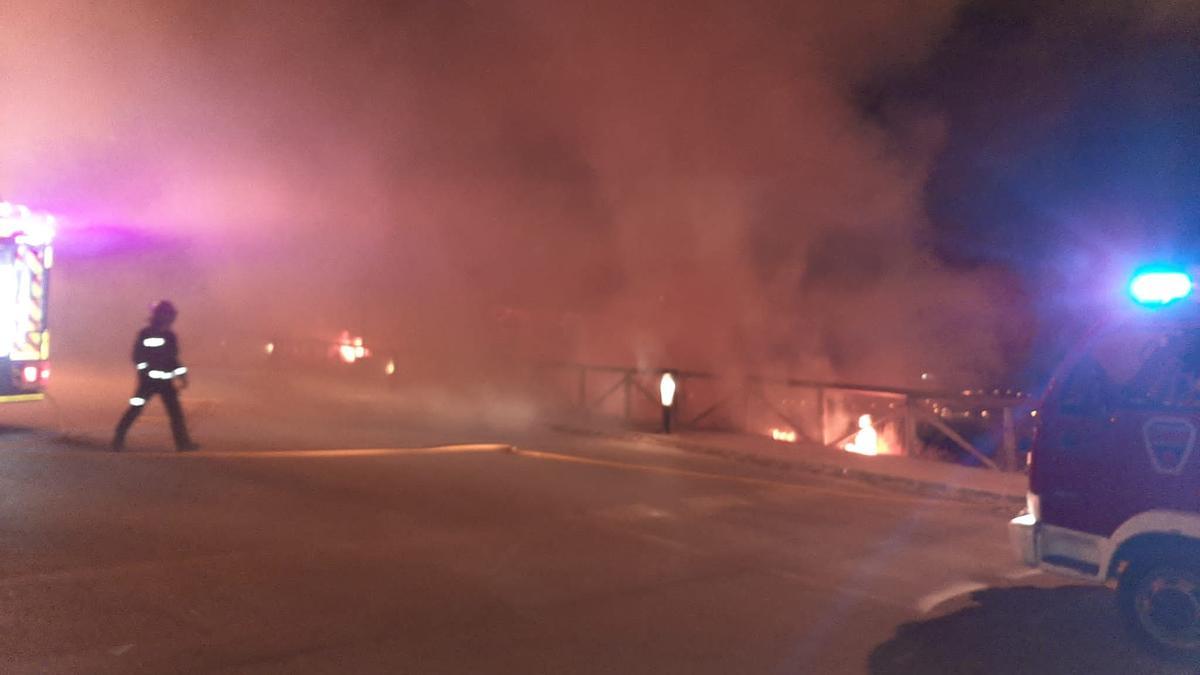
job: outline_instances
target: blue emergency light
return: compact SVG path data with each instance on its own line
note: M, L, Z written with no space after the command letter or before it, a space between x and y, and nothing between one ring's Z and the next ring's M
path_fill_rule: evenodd
M1186 273L1178 270L1163 269L1144 270L1134 275L1129 286L1129 292L1136 303L1146 306L1160 306L1167 305L1187 297L1192 293L1194 284L1190 276Z

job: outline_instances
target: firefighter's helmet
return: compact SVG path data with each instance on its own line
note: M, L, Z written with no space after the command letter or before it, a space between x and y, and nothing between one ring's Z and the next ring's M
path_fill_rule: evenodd
M156 322L175 318L178 312L174 304L167 300L163 300L153 304L151 318Z

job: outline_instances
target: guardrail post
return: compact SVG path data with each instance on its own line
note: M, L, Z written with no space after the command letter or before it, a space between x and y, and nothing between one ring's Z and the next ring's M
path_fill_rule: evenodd
M685 419L683 411L683 401L689 392L688 387L685 383L687 378L682 374L678 373L675 375L677 383L677 389L673 403L671 414L682 421L677 427L682 429L683 425L682 420Z
M905 396L904 403L905 408L904 421L904 451L906 455L914 457L920 456L921 452L919 445L917 405L915 399L911 396Z
M827 445L828 441L826 429L826 403L825 388L822 386L816 386L816 398L818 427L818 431L822 445Z
M587 407L587 369L584 365L579 368L578 397L578 405L579 409L586 411Z
M1002 423L1001 468L1011 471L1017 469L1017 448L1014 424L1013 412L1011 407L1006 406L1002 410Z
M750 382L747 378L743 377L741 381L739 395L740 393L741 413L741 431L744 433L749 433L750 427L750 391L749 393Z
M632 372L626 372L624 376L623 386L624 400L624 417L626 422L631 421L631 411L632 379L633 375Z

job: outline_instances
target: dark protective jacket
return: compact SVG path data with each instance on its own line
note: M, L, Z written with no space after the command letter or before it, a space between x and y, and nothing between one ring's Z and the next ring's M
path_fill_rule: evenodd
M177 338L173 331L147 326L140 331L133 346L132 359L141 376L159 380L167 380L186 374L187 370L179 361L179 348Z

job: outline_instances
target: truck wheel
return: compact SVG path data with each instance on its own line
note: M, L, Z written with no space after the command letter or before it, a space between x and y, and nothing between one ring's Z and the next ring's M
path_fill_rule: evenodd
M1200 569L1195 562L1180 559L1168 558L1133 564L1121 577L1118 589L1118 604L1124 621L1133 634L1146 646L1164 656L1179 659L1195 659L1200 656Z

